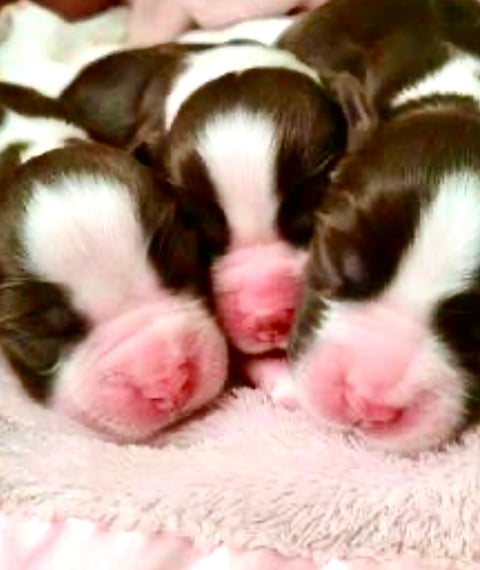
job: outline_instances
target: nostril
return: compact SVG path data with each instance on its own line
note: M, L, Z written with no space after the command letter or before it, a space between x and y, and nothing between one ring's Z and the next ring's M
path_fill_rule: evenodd
M283 348L287 341L288 333L289 333L292 321L292 316L286 313L283 315L276 315L253 318L250 324L250 334L252 338L261 343Z
M192 395L194 388L194 363L190 360L185 360L174 369L157 373L149 380L143 379L147 381L140 389L141 394L144 399L149 400L160 410L164 411L177 410L185 405Z
M257 331L259 336L264 335L273 339L286 337L290 329L293 317L293 311L286 310L277 314L275 313L257 317L252 319L252 328Z
M217 300L217 309L220 321L227 334L237 347L246 352L256 352L274 348L284 348L293 319L294 309L291 304L283 302L273 303L267 298L236 294L221 295Z
M105 398L109 405L119 409L128 409L129 413L151 417L160 415L169 416L174 413L180 412L191 399L196 387L197 365L194 358L182 359L175 367L172 363L161 368L138 370L133 373L116 368L104 372L100 378L100 382L103 387Z

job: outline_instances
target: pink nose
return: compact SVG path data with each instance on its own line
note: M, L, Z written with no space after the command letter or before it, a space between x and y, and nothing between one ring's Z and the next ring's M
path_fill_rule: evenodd
M394 423L401 417L406 405L398 396L410 368L416 357L419 343L419 334L417 329L406 322L392 321L384 315L380 317L352 320L343 338L336 342L326 342L307 355L307 365L302 379L307 397L313 407L318 409L329 418L350 424L362 426L388 424Z
M126 439L147 433L164 426L213 399L220 391L226 379L227 358L225 342L213 319L201 307L169 303L146 305L127 312L116 319L99 325L74 354L66 369L61 384L66 388L58 398L58 405L74 412L78 408L110 431Z
M155 325L131 333L131 337L120 343L106 354L99 362L95 383L101 391L105 407L124 417L129 417L134 423L152 422L155 418L168 417L180 411L188 401L196 387L197 377L197 342L182 331L175 331L169 336L163 328L156 330Z
M241 350L247 353L258 353L275 348L283 348L286 344L287 336L291 326L298 293L298 286L294 279L289 276L271 275L260 275L256 282L244 283L230 291L226 291L217 296L217 308L221 322L234 344Z
M302 260L297 252L292 252L281 243L238 250L227 255L217 264L214 274L214 285L216 304L220 322L235 346L245 353L257 354L277 348L285 348L300 290L300 280Z

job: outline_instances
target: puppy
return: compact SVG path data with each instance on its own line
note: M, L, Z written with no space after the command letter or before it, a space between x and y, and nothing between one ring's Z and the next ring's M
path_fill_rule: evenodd
M380 110L386 108L394 95L445 62L450 56L450 45L444 40L465 36L465 43L469 43L474 35L471 30L465 35L465 24L460 31L455 24L467 18L466 5L476 4L475 0L428 0L420 2L413 0L366 0L360 3L353 0L335 0L297 19L280 37L277 43L279 47L290 51L321 73L349 73L362 83L371 102Z
M474 56L480 54L480 12L477 0L428 0L420 2L413 0L366 0L360 4L354 0L338 0L328 3L307 14L298 17L277 40L276 45L291 52L321 74L332 75L348 73L361 82L371 103L379 114L388 109L393 98L400 92L464 52Z
M2 121L0 128L0 174L2 181L0 217L0 342L6 356L31 396L110 439L122 442L143 441L167 425L207 403L220 392L226 380L226 342L215 323L208 304L209 276L195 231L188 227L178 206L165 184L155 183L149 172L123 151L92 142L84 131L64 118L62 106L22 87L2 84L0 90Z
M474 56L473 31L466 29L462 46L453 45L447 28L438 27L438 34L450 42L448 57L432 66L429 73L406 82L404 88L392 95L380 121L368 90L362 92L357 81L355 89L344 89L343 99L350 126L349 154L338 164L317 221L307 270L306 285L289 347L295 389L302 405L317 419L360 431L375 445L394 451L412 452L445 442L478 416L480 365L479 311L480 227L480 58ZM474 27L480 20L480 7L472 21ZM375 93L383 92L380 82ZM392 62L391 54L381 51Z
M244 354L257 355L285 347L299 293L306 249L312 234L313 212L322 199L329 172L344 149L346 124L338 104L327 95L321 80L315 73L287 52L259 45L237 44L213 48L180 46L168 46L113 55L87 68L64 92L61 99L95 135L114 143L134 146L137 156L167 177L190 216L191 223L202 230L205 250L213 256L211 267L215 307L221 324L233 346Z

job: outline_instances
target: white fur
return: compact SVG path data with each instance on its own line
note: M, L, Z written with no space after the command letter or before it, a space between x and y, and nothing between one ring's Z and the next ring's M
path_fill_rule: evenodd
M424 323L428 321L435 306L440 301L463 290L471 281L480 263L480 178L472 172L464 171L444 177L436 197L424 212L412 243L405 253L394 278L382 295L373 304L386 302L387 304L402 307L420 319ZM349 324L349 315L356 312L358 307L363 307L365 303L326 301L327 308L316 335L322 339L333 337L339 338L348 334Z
M440 94L455 94L459 95L470 96L480 102L480 59L459 52L454 58L446 62L443 66L436 70L401 92L393 99L392 104L395 107L403 104L426 96Z
M232 243L248 244L270 240L276 237L274 227L278 201L275 196L275 159L277 152L276 130L273 121L264 115L252 113L241 109L232 112L218 115L212 118L198 138L198 150L205 163L217 193L218 199L227 217L232 234Z
M17 143L27 143L28 147L21 154L21 160L24 162L34 157L49 151L63 146L65 141L70 138L78 138L87 140L88 136L83 130L60 119L30 117L21 115L11 111L7 111L3 122L0 126L0 151L4 150L7 146Z
M427 317L433 306L441 299L459 292L467 286L480 263L480 177L469 171L462 171L448 176L441 182L438 194L423 214L413 242L404 256L396 276L385 295L413 309Z
M137 213L137 207L128 189L113 179L85 174L60 178L48 186L38 184L25 208L22 231L22 238L27 268L43 279L63 285L70 291L74 306L94 319L99 319L115 313L126 304L148 294L155 286L156 278L147 261L147 244Z
M183 43L196 43L219 44L234 40L251 40L261 42L267 45L273 45L279 37L294 21L294 17L290 16L285 16L281 17L277 17L256 19L242 22L219 30L195 30L183 34L179 41Z
M311 77L315 81L319 81L316 73L310 68L285 51L262 46L251 45L245 46L234 45L230 46L223 46L190 56L186 70L178 76L166 101L165 121L167 130L170 128L179 110L185 101L197 90L204 85L226 74L233 72L239 73L252 68L279 68L288 69Z

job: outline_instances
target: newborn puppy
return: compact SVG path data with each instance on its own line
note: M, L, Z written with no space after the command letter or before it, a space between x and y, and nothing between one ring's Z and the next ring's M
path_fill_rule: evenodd
M364 85L370 101L380 110L384 109L395 94L446 61L450 56L451 47L445 40L456 40L460 37L465 37L464 44L471 44L474 36L470 21L470 31L465 33L467 26L464 21L471 17L472 4L479 4L473 0L362 0L334 0L308 14L299 17L280 37L277 43L281 48L289 50L320 73L350 73ZM461 31L456 25L462 21Z
M182 91L178 90L170 101L172 107L180 105L164 145L148 144L154 165L163 161L171 181L199 226L203 228L208 249L217 257L212 267L215 303L221 324L236 348L247 354L261 354L273 349L284 348L298 298L306 247L311 236L313 211L321 201L329 170L343 148L344 122L337 107L326 97L316 81L299 67L287 65L261 69L259 65L240 74L229 73L205 85L181 105ZM272 53L255 47L260 55Z
M351 126L350 153L338 165L318 219L307 271L307 283L291 340L290 351L295 387L301 403L316 418L362 431L374 444L395 451L416 451L445 441L471 420L478 419L480 375L480 291L479 287L480 259L480 60L454 51L452 59L395 96L386 117L379 122L366 95L357 90L354 98L345 91L343 98Z
M221 390L226 378L226 344L207 307L208 279L195 231L188 228L177 205L164 185L154 184L150 172L122 151L88 141L86 133L63 118L55 103L33 92L11 85L1 85L0 176L2 180L0 218L0 345L29 393L35 398L103 435L117 441L141 441L213 399Z
M220 322L233 345L241 352L254 355L285 347L299 293L306 248L312 235L313 211L321 201L330 170L343 150L345 142L345 123L339 107L325 92L324 86L314 73L289 53L259 45L229 45L211 49L200 48L182 53L180 45L162 50L163 66L158 65L158 49L117 54L87 68L62 95L62 101L76 111L97 135L122 143L132 140L139 156L168 178L189 213L192 224L202 229L205 249L216 259L212 266L214 300Z

